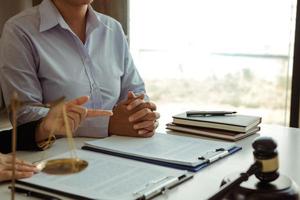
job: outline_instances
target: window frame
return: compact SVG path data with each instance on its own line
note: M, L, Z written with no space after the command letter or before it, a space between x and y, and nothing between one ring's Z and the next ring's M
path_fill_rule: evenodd
M300 94L300 5L298 0L297 0L296 4L297 4L296 9L296 13L295 34L294 42L293 61L292 79L291 83L292 85L291 88L291 95L290 116L290 127L299 127L300 123L299 120L300 104L299 100Z

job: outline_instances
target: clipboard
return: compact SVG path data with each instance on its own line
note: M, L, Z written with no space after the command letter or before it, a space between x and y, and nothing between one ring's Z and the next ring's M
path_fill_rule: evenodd
M187 170L191 172L197 172L202 169L219 160L236 152L242 149L242 147L238 147L238 146L230 148L228 151L221 152L218 154L213 156L203 157L203 162L200 164L196 166L189 166L181 164L176 164L163 161L155 160L152 159L129 155L114 152L101 149L94 148L89 146L83 146L82 149L84 150L88 150L100 153L126 158L144 162L158 165L182 170Z
M100 139L86 142L82 149L130 159L178 169L191 171L192 172L196 172L214 162L232 154L242 149L242 148L231 142L223 142L193 138L169 134L157 133L151 138L135 138L119 136L112 136L104 139ZM172 150L174 155L168 154L169 153L164 154L164 151L173 147L176 147ZM140 152L140 150L144 148L150 148L150 153L146 152ZM151 148L158 149L154 153ZM181 152L186 150L186 155ZM190 151L189 151L184 148L190 148ZM181 158L178 154L182 154ZM194 152L198 150L200 152Z
M43 199L60 200L70 200L74 199L87 200L94 200L94 198L90 198L86 196L77 195L75 194L49 188L34 184L27 183L17 179L16 184L16 192L27 196L28 197L34 197ZM193 178L193 174L187 174L177 178L177 180L173 180L167 177L166 178L166 182L161 182L160 184L152 185L148 185L144 188L140 190L133 192L134 198L131 200L147 200L159 195L165 193L173 188L190 179ZM96 198L99 200L120 200L118 199L114 199ZM18 192L18 190L21 191L23 192Z
M80 199L89 200L93 199L110 200L117 200L121 199L128 200L133 200L150 199L153 197L165 192L182 183L192 178L194 174L181 170L177 170L155 165L139 162L132 160L97 153L89 151L77 150L76 152L79 157L86 159L89 163L89 165L86 169L79 173L66 176L62 176L48 175L41 172L30 178L18 180L17 185L24 193L28 192L29 195L33 190L36 194L56 197L58 199L64 197L72 199ZM124 173L122 174L117 174L113 177L110 175L115 173L117 168ZM68 152L55 157L55 158L59 158L68 156ZM80 183L73 182L77 179ZM106 174L107 179L103 179ZM99 168L102 163L103 167ZM132 185L129 189L128 185ZM116 190L121 194L117 194ZM129 179L124 179L125 176Z

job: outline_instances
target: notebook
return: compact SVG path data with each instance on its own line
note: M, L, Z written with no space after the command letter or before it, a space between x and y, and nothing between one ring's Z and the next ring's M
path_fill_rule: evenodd
M236 141L257 133L260 129L258 126L253 128L246 132L236 132L223 130L217 129L206 128L191 126L181 125L177 125L172 123L168 123L167 125L166 123L166 128L171 130L176 131L202 136L209 137L226 140L231 141Z
M231 115L215 116L187 116L186 113L182 113L173 116L173 123L176 124L193 126L209 128L226 130L230 131L241 132L246 132L255 127L259 124L261 123L261 117L256 116L244 115L239 115L235 114Z
M108 154L142 161L175 168L187 170L195 172L212 163L241 149L240 147L231 142L224 142L201 139L161 133L156 133L152 138L139 138L119 136L113 136L86 142L82 148L82 149L95 151Z
M155 165L122 158L98 153L89 151L77 150L76 153L79 158L88 161L88 167L84 170L78 173L67 175L51 175L41 172L29 178L23 179L17 181L18 185L24 186L37 189L51 195L51 194L68 197L72 199L89 199L112 200L125 200L148 199L191 178L192 174L186 171L173 169ZM52 158L65 158L70 156L70 152L68 152Z

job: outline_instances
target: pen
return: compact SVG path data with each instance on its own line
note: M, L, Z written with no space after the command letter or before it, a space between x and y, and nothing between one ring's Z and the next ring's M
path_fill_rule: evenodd
M187 111L186 114L188 116L194 116L198 115L203 116L217 116L229 114L234 114L238 112L235 111Z
M28 197L33 197L45 200L61 200L60 198L46 194L39 192L28 189L23 188L19 187L15 187L15 191L16 193L20 193L24 194ZM11 189L11 186L9 186L9 189Z

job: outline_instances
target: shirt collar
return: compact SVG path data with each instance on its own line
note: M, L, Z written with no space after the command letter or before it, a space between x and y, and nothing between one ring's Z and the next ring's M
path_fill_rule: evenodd
M87 19L86 32L88 36L92 31L96 29L100 26L101 22L98 18L95 11L94 10L90 4L88 7L88 14Z
M50 29L58 25L65 29L70 29L69 25L67 24L51 0L44 0L39 7L40 20L40 24L39 31L42 32ZM94 30L100 26L100 24L103 24L97 16L95 11L94 10L90 4L88 7L87 25L86 30L87 30L87 34L89 34Z
M58 18L60 15L60 14L57 9L53 4L51 0L44 0L39 6L40 21L40 25L39 30L41 32L48 30L55 26L59 24Z

